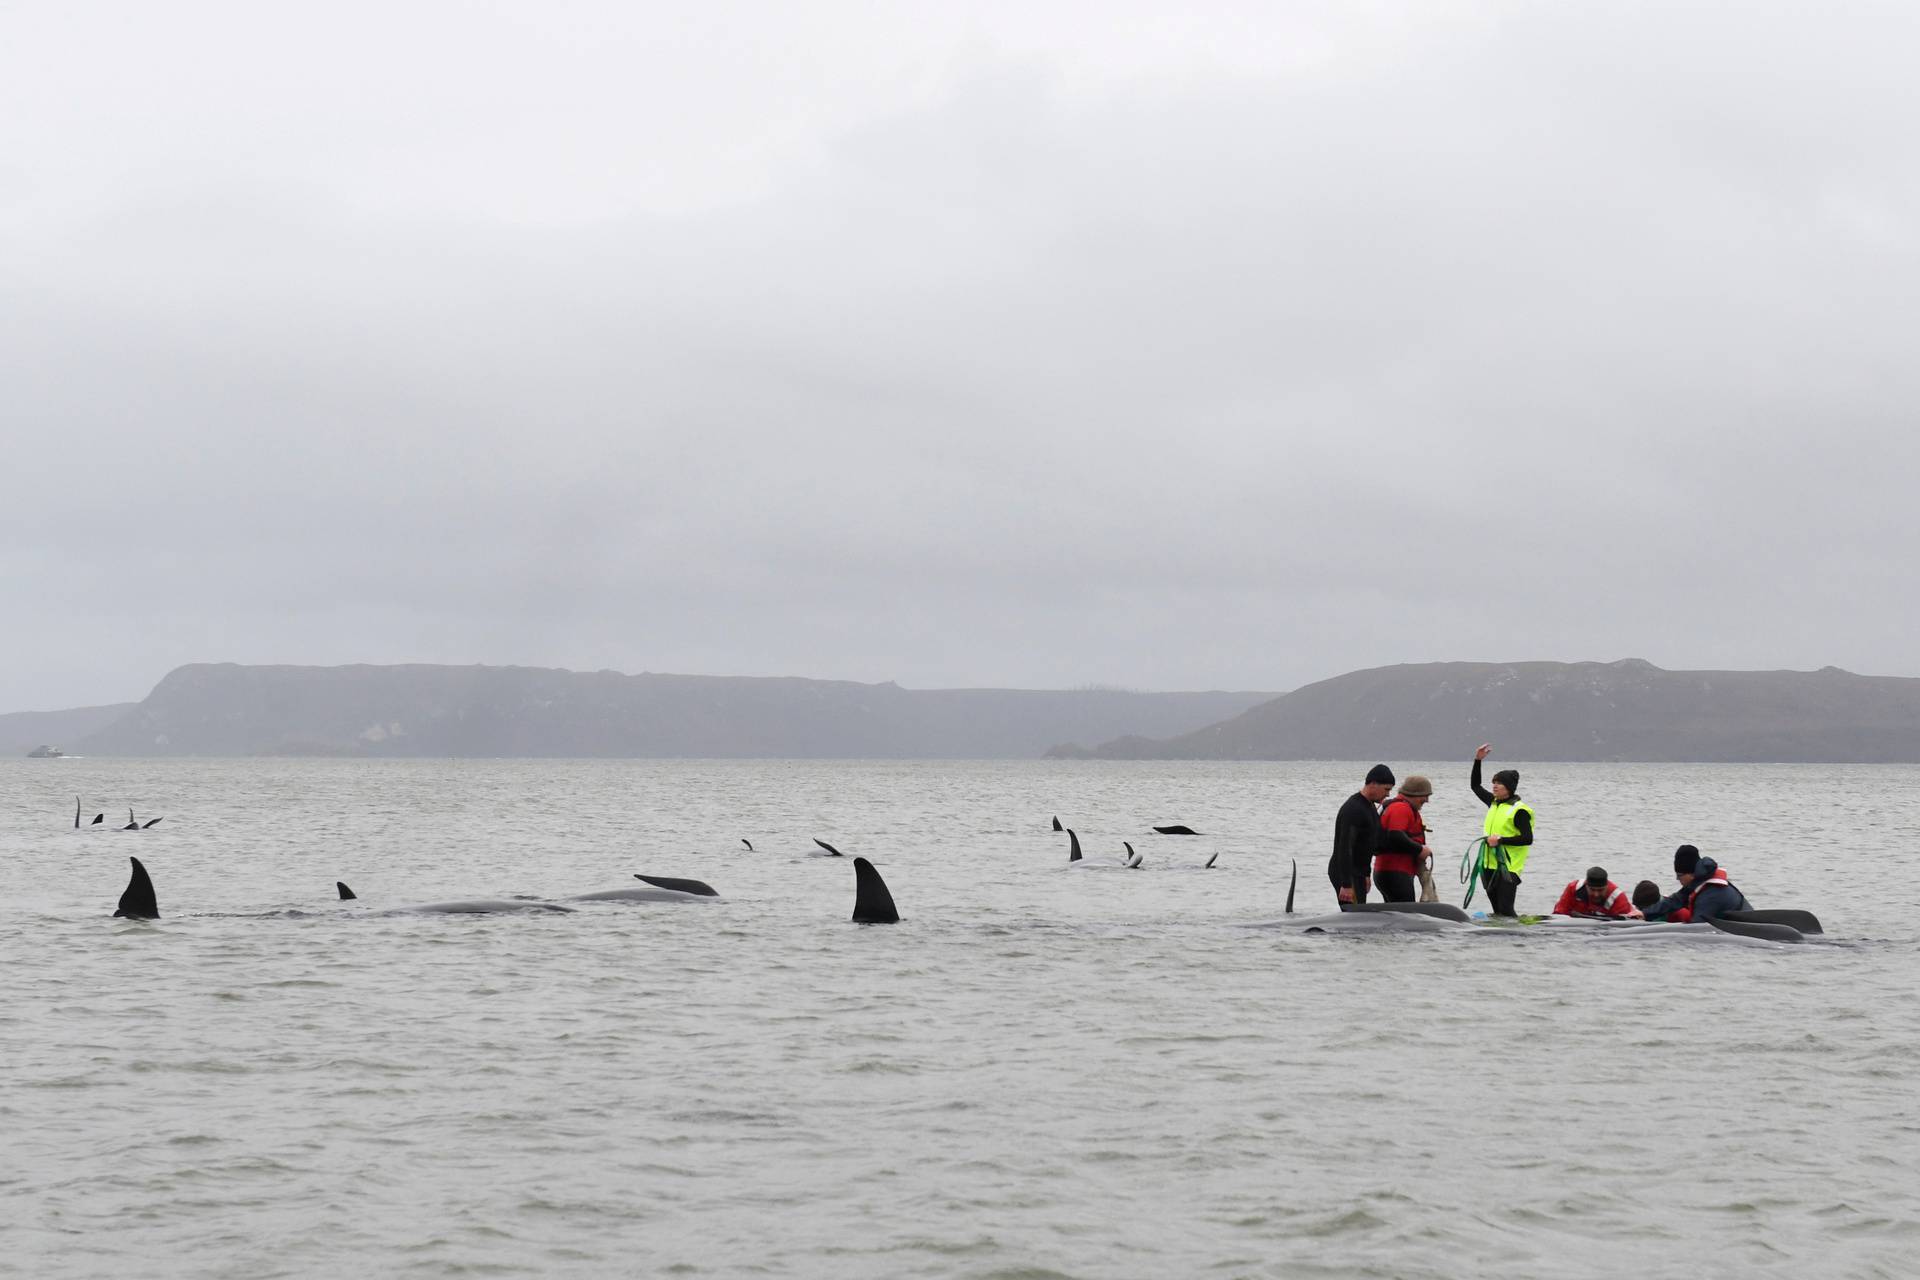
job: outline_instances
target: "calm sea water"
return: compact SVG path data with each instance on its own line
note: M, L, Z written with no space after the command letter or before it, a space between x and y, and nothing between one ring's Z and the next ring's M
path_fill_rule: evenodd
M1681 840L1719 856L1758 905L1810 907L1846 945L1763 949L1632 944L1534 931L1356 939L1246 929L1281 912L1289 858L1300 859L1302 907L1330 907L1324 869L1333 813L1363 770L1325 764L131 761L0 762L0 1274L28 1276L584 1275L989 1277L1725 1275L1911 1276L1920 1250L1920 949L1912 859L1920 848L1920 771L1911 768L1529 765L1520 761L1542 835L1520 903L1544 911L1566 880L1601 861L1623 882L1665 874ZM701 906L587 906L571 916L373 917L370 908L464 896L557 895L630 885L632 871L704 878L725 897ZM1480 821L1461 762L1426 764L1444 880ZM816 835L877 862L905 918L895 927L851 926L851 865L807 855ZM165 918L154 925L109 919L133 851L151 868ZM1143 871L1066 871L1056 812L1098 857L1133 840ZM91 814L165 816L150 832L70 829L75 793ZM1173 821L1208 833L1192 840L1145 834ZM335 879L354 885L363 909L333 901Z

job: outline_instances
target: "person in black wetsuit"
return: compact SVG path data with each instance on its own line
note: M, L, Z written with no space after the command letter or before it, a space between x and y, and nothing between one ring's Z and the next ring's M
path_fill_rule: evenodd
M1405 845L1410 852L1418 853L1420 847L1403 833L1382 833L1377 808L1387 797L1395 782L1395 776L1389 767L1379 763L1368 772L1363 787L1343 803L1336 817L1333 851L1327 871L1342 910L1366 902L1373 857L1386 839L1395 850Z

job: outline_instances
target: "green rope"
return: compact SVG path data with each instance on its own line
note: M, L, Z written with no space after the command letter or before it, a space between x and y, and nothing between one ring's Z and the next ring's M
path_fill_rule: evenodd
M1466 909L1472 902L1478 882L1477 872L1487 846L1484 835L1466 848L1460 868L1460 882L1468 887L1461 908Z

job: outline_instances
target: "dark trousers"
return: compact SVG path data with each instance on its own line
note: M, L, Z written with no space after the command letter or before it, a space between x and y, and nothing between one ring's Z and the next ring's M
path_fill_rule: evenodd
M1515 900L1522 878L1508 871L1484 868L1480 870L1481 883L1493 915L1510 917L1516 915Z
M1417 881L1411 873L1377 870L1374 874L1374 882L1379 889L1384 900L1388 902L1413 902L1417 900Z
M1353 900L1357 903L1365 903L1367 894L1367 875L1369 868L1362 866L1343 866L1337 857L1329 861L1328 875L1337 897L1351 886L1354 891ZM1343 900L1340 905L1342 910L1347 909L1347 905Z

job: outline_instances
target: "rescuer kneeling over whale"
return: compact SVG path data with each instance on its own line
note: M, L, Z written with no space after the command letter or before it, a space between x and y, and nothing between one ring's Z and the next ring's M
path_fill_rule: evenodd
M1702 856L1696 846L1682 845L1676 850L1674 867L1682 888L1645 911L1648 920L1662 920L1674 923L1708 923L1730 912L1751 910L1749 902L1712 858Z
M1629 899L1627 893L1611 880L1603 867L1595 866L1588 869L1584 880L1572 880L1563 891L1553 910L1553 914L1580 917L1635 919L1643 918L1642 913Z

